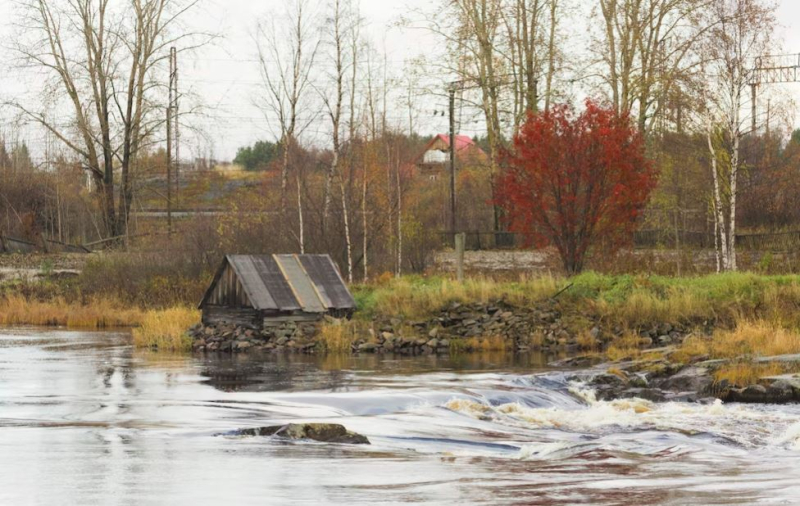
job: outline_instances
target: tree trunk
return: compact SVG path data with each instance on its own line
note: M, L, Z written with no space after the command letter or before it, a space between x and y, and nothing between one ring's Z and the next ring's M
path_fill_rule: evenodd
M300 253L305 255L305 246L304 223L304 218L302 200L301 183L301 179L299 173L296 175L297 193L298 216L299 224L299 239Z
M713 187L714 207L716 212L715 216L716 226L719 230L720 250L720 254L722 258L722 268L726 271L730 270L729 263L729 256L727 244L727 229L724 218L719 178L717 155L713 145L712 136L713 127L709 117L707 129L707 138L708 146L711 162L711 167L713 179Z
M348 272L348 282L353 283L353 269L352 246L349 217L346 194L345 185L343 179L340 174L340 184L342 208L345 230L347 264Z

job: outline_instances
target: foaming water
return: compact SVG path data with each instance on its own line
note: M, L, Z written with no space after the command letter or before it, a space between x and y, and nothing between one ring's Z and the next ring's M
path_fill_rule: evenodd
M640 399L600 401L584 385L567 382L570 372L546 370L547 356L476 355L452 358L312 357L197 357L136 352L127 333L90 333L17 329L0 331L0 504L388 504L418 502L433 504L710 504L795 503L800 493L800 411L799 407L669 403L657 404ZM373 445L363 447L283 442L270 438L215 437L231 430L297 421L335 422L368 436Z

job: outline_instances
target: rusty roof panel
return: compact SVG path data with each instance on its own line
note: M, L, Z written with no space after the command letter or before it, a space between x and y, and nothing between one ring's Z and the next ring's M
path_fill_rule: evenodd
M328 255L302 255L299 259L305 270L317 288L328 308L335 309L351 309L355 308L355 300L347 289L342 279L336 266Z
M275 258L280 266L285 277L291 286L294 293L304 311L314 313L322 313L328 311L316 288L295 255L275 255Z

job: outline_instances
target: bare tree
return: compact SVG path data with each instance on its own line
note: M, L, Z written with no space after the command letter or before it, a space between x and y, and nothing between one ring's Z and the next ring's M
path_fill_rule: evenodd
M606 67L603 77L610 91L613 104L617 112L635 112L638 116L638 127L646 133L651 129L664 106L662 98L669 95L673 88L695 63L690 57L709 25L701 26L699 22L710 0L600 0L599 5L603 24L602 43L597 45L600 58Z
M270 125L277 119L282 156L280 186L280 212L285 215L286 211L288 186L292 161L292 152L296 145L298 137L316 117L312 114L302 115L312 110L308 97L312 74L319 47L319 28L311 3L307 0L292 0L282 18L260 22L257 27L256 40L260 72L265 94L261 97L260 106ZM297 238L301 251L305 250L301 185L297 176L298 217L300 228Z
M338 170L342 153L342 119L347 91L348 71L352 74L349 91L351 123L350 137L347 141L352 141L354 136L354 126L356 82L358 48L359 44L360 20L352 5L351 0L331 0L329 16L324 40L330 49L333 62L333 71L329 74L330 87L319 90L331 124L332 160L325 177L324 198L322 217L322 231L324 235L331 204L331 188L333 180Z
M163 115L154 112L161 107L159 64L168 57L168 48L193 36L174 29L181 19L199 0L131 0L121 8L107 0L27 0L21 4L22 18L19 25L26 28L15 47L24 63L44 71L48 77L45 103L52 107L56 104L68 107L72 116L68 123L53 121L44 109L36 109L17 102L11 104L27 118L40 124L79 157L85 170L91 174L104 208L105 235L125 235L134 194L134 172L140 151L163 123ZM120 178L119 192L114 182L117 171Z

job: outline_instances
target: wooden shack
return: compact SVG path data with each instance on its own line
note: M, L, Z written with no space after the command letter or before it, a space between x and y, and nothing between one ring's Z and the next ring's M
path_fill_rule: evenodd
M357 307L335 264L328 255L228 255L222 262L199 307L202 311L202 324L211 325L225 322L257 329L290 321L317 321L327 314L337 317L350 317Z

